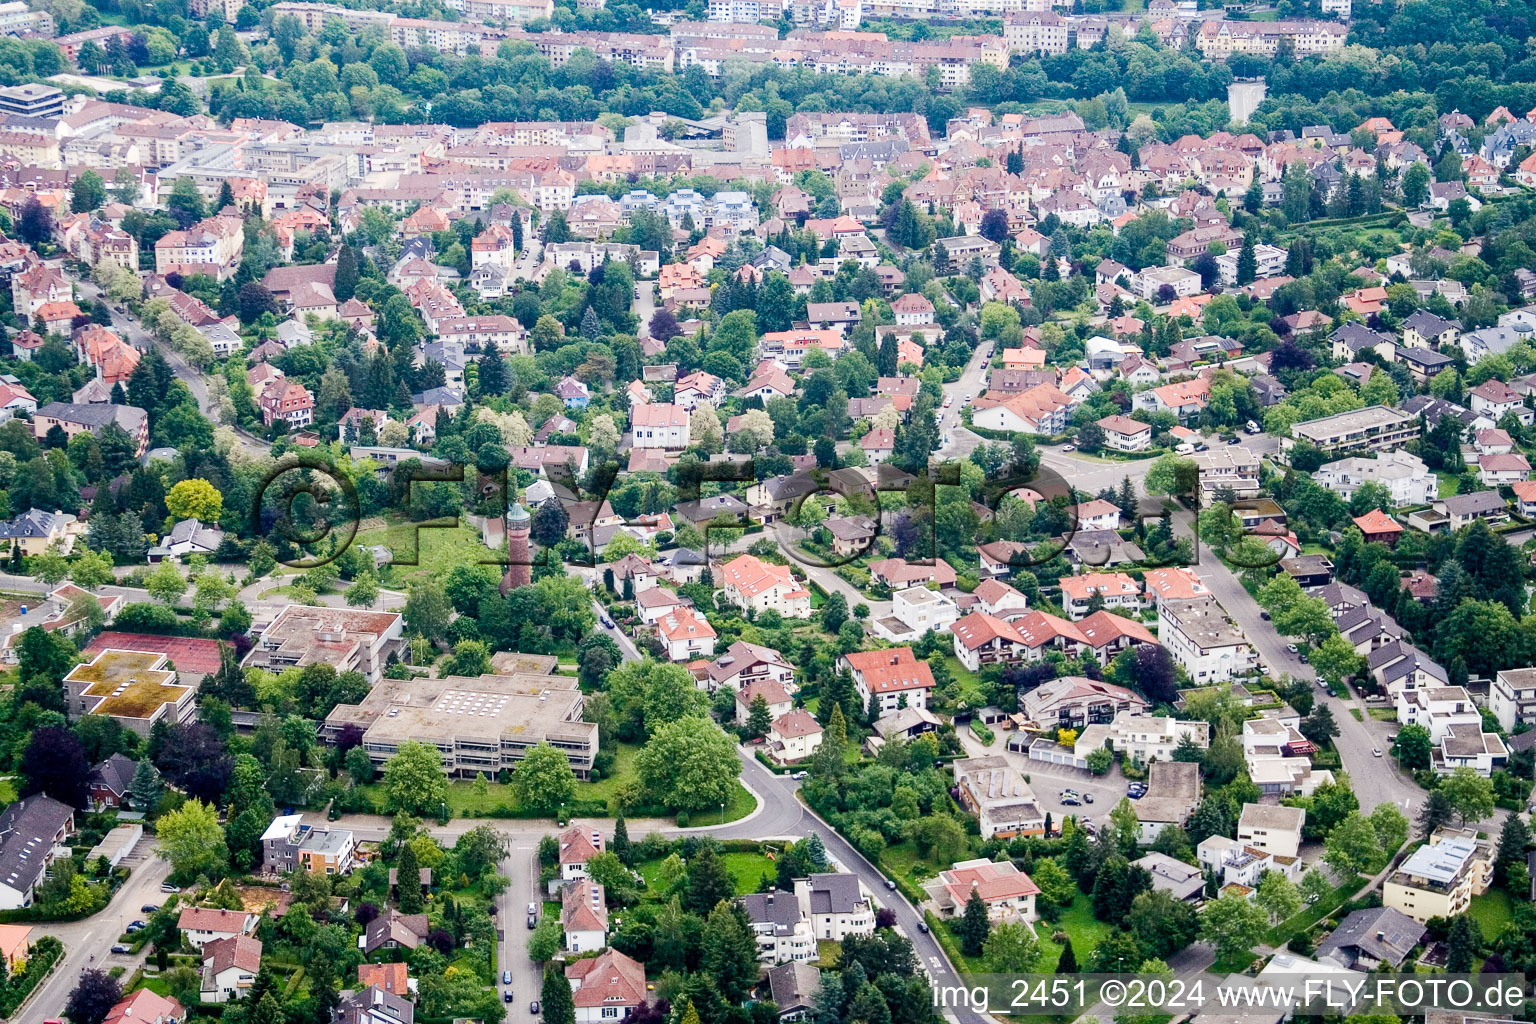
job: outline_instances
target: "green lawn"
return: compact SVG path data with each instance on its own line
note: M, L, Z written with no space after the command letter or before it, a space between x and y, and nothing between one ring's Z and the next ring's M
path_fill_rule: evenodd
M735 880L737 894L750 894L758 891L761 880L764 875L771 879L776 878L776 867L774 861L764 854L743 852L729 852L721 855L720 859Z
M488 781L484 795L476 794L476 780L451 780L449 784L449 810L453 817L485 817L502 807L516 809L519 805L512 785ZM591 782L577 781L574 799L578 801L604 801L607 805L609 815L617 815L620 809L618 798L621 789L635 778L633 764L639 749L637 745L619 743L613 774L601 780ZM755 798L738 782L733 795L726 807L724 822L737 821L751 813L756 807ZM692 814L693 826L712 825L722 823L718 807ZM361 787L378 806L387 804L387 794L381 780Z
M1080 964L1084 963L1103 937L1112 930L1112 925L1099 921L1093 916L1091 902L1088 896L1078 892L1072 905L1066 909L1055 923L1041 921L1036 923L1036 931L1040 941L1042 969L1053 970L1063 948L1052 936L1057 932L1064 932L1071 941L1075 956Z
M1438 497L1454 496L1457 492L1457 475L1438 469L1435 473L1438 485Z
M7 806L15 801L18 795L14 778L6 777L0 779L0 806Z
M771 879L777 875L774 861L765 854L746 852L728 852L720 854L720 861L734 878L737 895L744 895L757 892L762 878L765 874ZM648 889L654 889L663 859L654 859L641 862L636 867L644 879ZM652 892L654 898L661 893Z
M478 530L462 522L456 527L446 528L430 527L423 523L399 522L383 527L360 532L354 540L355 544L363 546L382 545L394 553L394 562L384 569L382 580L386 586L398 586L414 578L429 576L441 580L456 566L484 564L499 576L502 570L494 564L497 554L485 546Z
M1512 904L1509 894L1501 889L1490 888L1486 893L1472 898L1469 910L1471 917L1476 921L1485 940L1491 943L1512 921Z

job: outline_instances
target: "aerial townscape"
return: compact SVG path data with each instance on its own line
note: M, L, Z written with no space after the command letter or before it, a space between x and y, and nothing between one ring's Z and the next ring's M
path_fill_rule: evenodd
M977 977L1121 975L1272 990L1298 974L1344 984L1373 972L1536 977L1536 120L1536 0L655 0L369 0L5 0L0 3L0 1020L22 1024L983 1024L1006 1013L951 997ZM1054 1018L1086 1024L1283 1024L1287 1006L1172 1013L1088 1001ZM1509 1024L1536 1019L1536 989L1502 1013L1338 1012L1329 1024Z

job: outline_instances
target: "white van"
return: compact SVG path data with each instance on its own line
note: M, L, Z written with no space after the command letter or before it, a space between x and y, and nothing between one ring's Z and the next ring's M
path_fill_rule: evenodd
M1192 442L1185 442L1175 449L1177 455L1185 456L1192 455L1196 450L1196 445Z

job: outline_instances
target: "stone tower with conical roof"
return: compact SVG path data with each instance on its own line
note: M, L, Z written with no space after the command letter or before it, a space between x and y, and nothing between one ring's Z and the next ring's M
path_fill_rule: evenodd
M506 513L505 522L510 562L499 588L503 597L513 589L531 584L531 565L530 542L531 518L529 512L519 503L513 500Z

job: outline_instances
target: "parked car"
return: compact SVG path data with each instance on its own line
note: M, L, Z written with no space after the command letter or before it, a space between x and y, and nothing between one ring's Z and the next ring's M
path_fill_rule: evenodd
M536 928L538 923L536 914L529 914L527 917L527 929L532 930Z
M920 932L927 934L929 931L929 927L925 920L919 920L917 926Z
M1261 619L1265 621L1270 621L1271 616L1269 612L1265 610L1261 610Z
M1060 803L1065 806L1081 806L1081 802L1076 796L1064 796L1060 799Z
M1241 438L1237 436L1233 436L1232 438L1228 439L1226 443L1229 445L1235 445L1240 443Z
M894 879L887 878L884 883L887 890L894 891L898 888Z
M141 912L147 914L151 914L155 913L161 909L159 906L151 904L146 904L141 907Z
M529 1010L531 1014L536 1015L540 1014L540 1004L538 1000L532 1000L530 1003Z
M116 954L131 954L131 949L128 945L122 944L114 944L111 948L111 953Z
M1383 750L1379 747L1375 747L1373 750L1373 756L1379 758L1383 756Z
M163 883L160 887L160 891L165 894L176 894L181 891L180 887L167 883Z
M502 985L512 985L512 973L509 969L502 972Z
M1094 795L1090 792L1082 794L1082 797L1085 803L1090 804L1094 803Z
M512 989L505 989L503 995L504 1003L511 1004L514 1000L514 993Z
M1071 443L1064 445L1062 450L1065 452L1071 452L1076 450L1076 446Z
M808 772L804 771L798 771L791 774L790 778L797 781L805 778L808 776Z
M612 619L605 616L601 620L603 627L607 629L613 629L615 625Z
M1298 645L1294 643L1291 643L1286 646L1288 651L1293 654L1297 654L1299 651Z
M1309 659L1308 655L1304 652L1299 652L1298 657L1299 661L1303 664L1309 664Z
M530 915L537 915L539 908L538 902L529 902L527 905L527 913Z
M147 922L141 919L135 919L128 927L129 930L135 930L147 927Z

